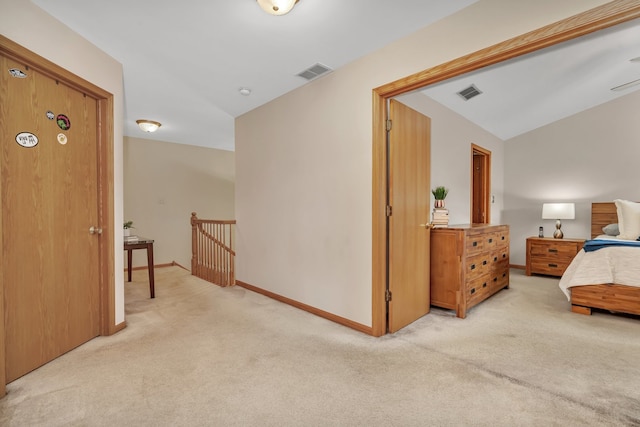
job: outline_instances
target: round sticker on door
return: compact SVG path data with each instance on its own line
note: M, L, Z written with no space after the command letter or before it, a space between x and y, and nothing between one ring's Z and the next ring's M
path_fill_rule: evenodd
M61 133L57 135L57 139L58 141L61 145L65 145L66 144L68 140L66 135L62 133Z
M69 129L71 124L69 119L66 115L60 114L55 118L59 127L63 130L67 130Z
M49 120L53 120L55 118L55 114L51 111L48 111L46 112L46 116Z
M36 135L32 133L28 132L22 132L18 134L17 134L15 138L16 142L21 146L26 148L30 148L35 147L38 143L38 139Z
M9 72L12 77L19 78L26 78L27 76L28 75L21 70L16 68L12 68L8 70L10 71Z

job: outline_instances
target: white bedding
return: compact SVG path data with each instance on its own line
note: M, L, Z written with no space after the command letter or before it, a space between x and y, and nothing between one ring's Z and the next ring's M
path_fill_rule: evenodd
M561 278L559 283L560 287L570 301L570 287L586 285L615 283L630 286L640 287L640 248L634 247L620 247L604 248L590 252L580 251L573 260ZM611 239L611 236L603 238Z

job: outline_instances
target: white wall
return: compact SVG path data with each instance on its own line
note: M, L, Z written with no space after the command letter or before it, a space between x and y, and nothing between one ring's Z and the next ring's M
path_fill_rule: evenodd
M134 221L134 234L154 239L154 261L155 265L176 262L187 269L191 269L191 229L190 222L191 212L196 212L201 219L235 219L234 208L235 152L144 139L124 137L124 218ZM132 266L147 266L146 251L134 251Z
M446 206L449 210L449 216L450 224L469 224L471 216L471 143L476 144L487 150L491 151L491 194L495 196L495 202L490 205L491 211L490 224L502 224L504 167L504 142L500 139L456 113L428 97L417 92L398 97L399 101L432 119L431 142L431 188L442 185L448 188L449 192L446 199Z
M122 162L123 108L123 74L121 64L72 31L64 25L27 0L0 0L0 33L4 36L114 95L114 221L116 225L122 224ZM115 320L118 324L124 321L124 278L122 274L115 274ZM115 251L114 255L116 272L123 271L122 233L119 231L121 226L117 226L115 236ZM103 225L104 229L111 225Z
M236 212L238 236L237 279L368 326L372 325L372 102L372 89L379 86L605 3L601 1L558 1L515 2L507 0L481 0L470 7L281 97L236 119Z
M509 140L505 144L505 219L511 226L511 263L524 265L526 261L526 237L537 235L539 226L544 226L545 236L550 236L555 228L555 221L541 219L542 203L547 202L576 202L576 220L562 220L562 228L566 238L590 238L591 203L610 201L616 198L640 200L640 120L637 115L640 108L640 90L628 95Z

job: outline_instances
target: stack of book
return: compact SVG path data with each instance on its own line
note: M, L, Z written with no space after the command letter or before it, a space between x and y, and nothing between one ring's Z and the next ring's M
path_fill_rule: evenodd
M432 216L432 223L433 227L448 227L449 219L449 213L448 209L444 208L434 208Z
M124 237L124 241L127 242L135 241L139 240L139 237L136 235L129 235Z

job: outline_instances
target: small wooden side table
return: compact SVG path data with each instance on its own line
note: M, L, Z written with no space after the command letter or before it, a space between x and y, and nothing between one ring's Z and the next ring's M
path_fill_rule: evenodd
M136 240L131 240L129 241L125 240L123 249L127 251L128 273L128 282L131 282L132 274L132 251L136 249L146 249L147 251L148 272L149 276L150 298L155 298L154 274L153 245L154 240L142 237L140 237Z
M567 238L559 239L548 237L528 237L526 243L526 275L536 274L540 274L561 277L575 256L582 249L585 239L569 239Z

